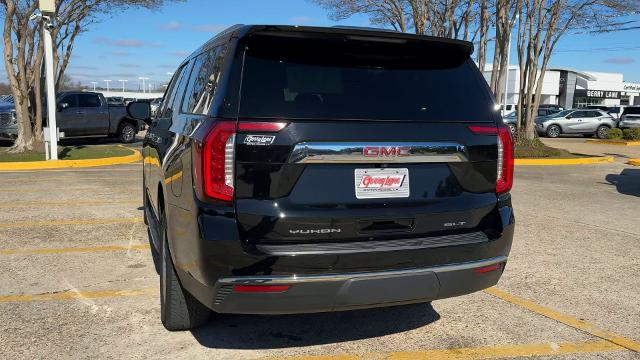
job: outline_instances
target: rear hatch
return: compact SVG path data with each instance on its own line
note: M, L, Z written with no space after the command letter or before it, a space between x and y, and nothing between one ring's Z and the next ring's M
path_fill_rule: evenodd
M249 244L264 245L371 242L432 237L446 245L455 245L455 241L480 241L500 234L496 189L498 158L497 118L489 93L476 67L469 58L470 49L462 44L429 40L337 35L327 37L263 32L251 36L246 41L238 132L235 138L235 204L241 237ZM485 238L464 235L483 233Z

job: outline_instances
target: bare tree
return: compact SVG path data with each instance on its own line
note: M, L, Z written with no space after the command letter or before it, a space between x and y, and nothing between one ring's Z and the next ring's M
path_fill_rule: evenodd
M36 41L36 35L40 26L33 24L30 20L31 15L37 10L38 2L34 0L19 1L13 0L1 0L2 12L4 16L3 36L4 50L4 61L7 75L12 91L18 124L18 137L11 150L17 152L33 149L33 138L29 115L29 104L28 97L30 86L33 80L35 64L34 47Z
M523 0L496 0L495 5L495 39L491 78L490 77L489 85L498 102L507 101L506 96L503 92L505 87L506 76L508 72L510 44L509 38L518 17ZM504 101L502 99L504 94Z
M539 107L544 79L549 61L558 42L566 33L570 29L587 29L593 32L614 30L621 23L614 20L619 16L640 11L640 3L633 1L626 2L611 0L524 0L520 12L517 45L520 70L520 83L517 115L518 119L519 132L524 139L530 140L535 138L535 132L534 121ZM525 129L520 129L522 123Z
M479 0L478 5L479 9L478 14L478 28L479 38L478 45L476 50L477 62L478 66L481 71L484 71L486 63L486 56L489 33L489 29L491 25L489 2L488 0Z
M317 4L329 11L330 17L336 21L346 19L356 14L367 14L370 18L370 23L378 25L389 26L398 31L406 32L407 28L406 13L406 0L312 0Z
M38 0L0 0L0 15L4 16L3 23L4 63L14 99L18 124L18 136L10 151L17 152L32 150L42 137L42 120L41 67L43 54L42 23L30 19L38 7ZM58 0L55 24L52 34L54 41L54 63L56 67L56 85L60 85L72 54L74 42L79 34L104 15L131 7L142 7L154 9L162 5L165 0Z

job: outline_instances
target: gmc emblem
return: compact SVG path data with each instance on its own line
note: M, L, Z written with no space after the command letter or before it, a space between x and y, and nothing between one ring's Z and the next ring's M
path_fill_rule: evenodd
M369 146L363 148L363 155L367 157L395 157L410 156L410 147L406 146L389 146L391 147L383 146Z

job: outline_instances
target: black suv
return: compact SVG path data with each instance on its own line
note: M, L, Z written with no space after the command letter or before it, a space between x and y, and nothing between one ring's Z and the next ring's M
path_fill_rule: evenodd
M503 125L482 76L470 58L473 48L468 42L365 29L259 25L232 27L209 41L179 65L155 117L151 122L148 103L130 103L128 113L151 124L144 141L144 209L160 275L161 319L167 330L190 329L207 321L212 310L221 313L277 314L333 311L423 302L471 293L497 284L504 269L513 237L514 219L510 195L513 176L513 148L509 130Z

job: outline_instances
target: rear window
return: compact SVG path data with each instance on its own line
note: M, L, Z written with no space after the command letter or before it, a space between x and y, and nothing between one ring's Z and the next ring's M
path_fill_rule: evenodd
M494 121L493 103L473 64L467 55L453 49L431 44L431 48L424 44L390 44L386 43L311 41L303 42L298 39L279 39L272 41L263 39L247 49L243 77L240 115L244 117L263 117L278 118L404 120L444 122L473 122Z

